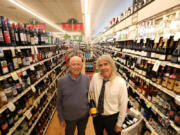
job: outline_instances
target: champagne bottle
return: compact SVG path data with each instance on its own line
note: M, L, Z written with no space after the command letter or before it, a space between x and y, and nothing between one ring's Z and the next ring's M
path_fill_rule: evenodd
M94 100L94 96L92 91L89 92L90 102L89 104L90 108L90 112L91 116L96 116L97 114L97 110L96 105Z
M171 61L171 62L176 63L180 63L180 39L179 39L175 47L175 49L172 54Z

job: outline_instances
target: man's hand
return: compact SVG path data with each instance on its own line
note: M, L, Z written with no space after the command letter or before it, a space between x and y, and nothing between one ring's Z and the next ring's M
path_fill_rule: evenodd
M121 132L122 128L123 127L120 127L116 125L115 124L115 128L114 129L116 133L117 133Z
M60 126L62 127L66 127L66 123L64 119L63 121L60 122Z

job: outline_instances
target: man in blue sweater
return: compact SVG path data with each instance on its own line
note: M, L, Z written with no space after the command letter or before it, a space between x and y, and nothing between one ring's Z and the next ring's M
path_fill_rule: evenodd
M58 116L60 121L60 125L65 128L65 135L74 135L75 129L77 125L78 132L78 135L85 135L85 129L88 121L89 113L88 100L89 82L89 78L88 76L81 73L82 67L82 61L80 57L76 56L75 56L70 59L69 68L70 68L70 72L61 79L59 80L57 85L58 87L58 95L57 104Z

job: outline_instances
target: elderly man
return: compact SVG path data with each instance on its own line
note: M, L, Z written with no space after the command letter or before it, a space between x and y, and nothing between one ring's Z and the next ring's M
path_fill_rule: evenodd
M85 135L85 129L88 121L89 113L88 100L89 82L89 78L88 76L81 73L82 67L82 61L80 57L76 56L75 56L70 59L69 67L71 71L61 79L58 82L58 97L57 104L58 116L60 121L60 125L65 128L65 134L68 135L74 135L75 129L77 125L78 132L78 135Z

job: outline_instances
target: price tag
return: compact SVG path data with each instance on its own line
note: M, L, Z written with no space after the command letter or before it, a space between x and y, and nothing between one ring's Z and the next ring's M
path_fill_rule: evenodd
M161 61L156 61L154 65L152 70L156 72L157 72L161 63L159 62Z
M22 76L22 72L19 72L17 73L19 77Z
M158 43L159 41L159 37L160 39L159 35L156 35L155 38L154 43Z
M13 47L11 48L12 56L13 58L15 55L15 48Z
M165 33L163 36L164 41L166 38L168 40L170 37L170 33Z
M17 47L17 51L20 52L21 52L21 51L20 47Z
M0 47L0 57L3 57L4 55L3 48Z
M12 72L14 73L11 73L11 75L13 79L14 80L18 80L19 77L18 76L16 72Z
M154 131L150 134L153 135L159 135Z
M33 86L31 86L32 91L35 92L36 92L36 88Z
M34 48L35 49L35 53L38 54L38 50L36 45Z
M28 119L29 121L32 116L32 114L30 110L28 110L25 112L25 115Z
M23 73L23 76L27 75L27 72L25 71L23 71L22 75Z
M142 39L138 38L137 39L137 43L140 43L140 40Z
M16 108L16 106L11 102L10 101L7 105L7 108L12 112L14 112Z
M149 108L152 106L149 104L147 104L146 107Z
M137 64L141 64L141 61L142 57L138 57L137 62Z
M33 65L31 65L30 68L30 70L34 71L35 69Z
M144 37L143 42L146 43L147 41L147 37Z
M180 32L177 32L174 37L174 41L178 41L178 40L180 37Z

